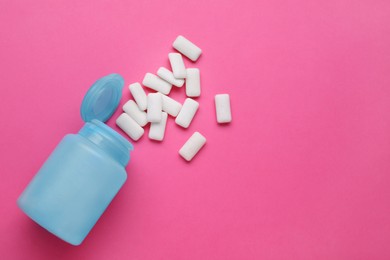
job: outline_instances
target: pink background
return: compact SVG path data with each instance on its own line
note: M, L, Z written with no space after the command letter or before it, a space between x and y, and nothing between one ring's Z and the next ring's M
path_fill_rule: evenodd
M185 1L175 0L161 2L141 1L31 1L1 0L0 5L0 86L1 90L0 129L0 251L1 259L279 259L390 259L390 2L386 0L336 0L318 1L296 0ZM152 142L145 136L136 144L128 170L128 181L82 245L76 248L59 240L28 219L16 206L16 199L63 136L78 131L83 124L79 113L80 103L89 86L100 77L113 72L122 73L126 82L122 104L131 97L126 85L141 80L146 72L156 72L161 65L168 66L167 54L172 51L171 44L178 34L183 34L201 47L204 53L196 64L186 61L187 66L199 67L201 71L202 92L200 109L189 130L180 129L170 117L165 139L162 143ZM191 163L186 163L176 152L194 131L199 131L207 137L208 143ZM233 121L229 126L216 125L213 98L216 93L231 93ZM183 90L175 89L171 95L181 101L185 98ZM116 129L114 121L120 113L119 109L108 123Z

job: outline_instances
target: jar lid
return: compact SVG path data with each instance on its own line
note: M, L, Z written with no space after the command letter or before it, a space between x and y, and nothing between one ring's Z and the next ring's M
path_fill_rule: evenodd
M82 102L81 109L81 116L84 122L90 122L91 120L96 119L102 122L106 122L112 115L115 111L119 104L122 95L122 91L124 83L124 80L122 76L118 74L111 74L101 78L94 83L87 92Z

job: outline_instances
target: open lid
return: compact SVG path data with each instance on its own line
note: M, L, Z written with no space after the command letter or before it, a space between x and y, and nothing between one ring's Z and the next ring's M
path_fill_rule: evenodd
M91 120L96 119L102 122L106 122L112 115L115 111L119 104L122 94L122 89L124 84L124 80L121 75L117 74L111 74L101 78L94 83L87 92L82 102L81 109L81 116L84 122L90 122Z

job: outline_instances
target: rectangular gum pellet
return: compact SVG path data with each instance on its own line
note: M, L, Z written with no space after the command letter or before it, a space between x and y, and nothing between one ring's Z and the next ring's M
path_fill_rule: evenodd
M186 88L186 95L189 97L199 97L201 93L200 78L200 73L199 69L195 68L189 68L187 69Z
M173 47L178 51L188 58L193 61L196 61L199 57L201 55L202 51L200 48L190 41L183 36L179 35L175 40L173 43Z
M151 73L146 73L142 82L143 85L156 91L162 93L166 95L168 95L171 90L172 86L172 85L159 77Z
M176 117L180 111L182 107L182 105L177 101L173 99L168 96L161 94L162 98L162 110L166 112L170 115L174 117Z
M168 55L172 70L174 77L178 79L182 79L186 78L186 70L183 59L181 54L177 53L169 53Z
M160 141L162 141L164 138L167 120L168 115L166 112L162 112L162 114L161 121L156 123L151 123L149 133L149 138L153 140Z
M186 142L181 148L178 153L187 161L191 161L193 158L205 144L206 143L206 139L203 135L198 132L195 132Z
M137 82L129 85L129 89L135 101L140 109L144 111L147 107L147 97L145 92L141 85Z
M140 126L139 126L135 120L131 118L128 114L124 113L123 113L117 118L116 122L117 126L123 130L127 135L135 141L136 141L141 138L144 133L144 129Z
M184 83L184 79L178 79L174 77L173 73L164 67L160 67L157 72L157 75L164 80L177 87L182 87Z
M194 117L199 107L199 103L194 100L190 98L187 98L184 103L180 111L175 120L175 123L179 125L184 128L188 128Z
M230 104L230 96L227 94L217 94L215 97L215 102L216 112L217 122L220 123L228 123L232 121L231 111Z
M132 118L142 127L146 125L148 121L147 120L147 115L145 111L140 110L140 109L136 103L132 100L130 100L124 104L123 107L123 111L129 115Z
M147 95L148 99L147 118L148 123L149 122L153 122L153 123L162 121L161 120L162 106L162 101L161 94L159 93L151 93Z

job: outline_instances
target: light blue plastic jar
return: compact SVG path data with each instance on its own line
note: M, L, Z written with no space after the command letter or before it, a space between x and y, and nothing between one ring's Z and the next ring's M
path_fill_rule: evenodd
M21 210L41 226L58 237L73 245L80 245L127 179L125 168L130 158L130 151L134 148L127 140L104 123L113 114L119 103L122 94L123 78L117 74L112 74L97 81L89 90L83 101L81 112L82 117L86 123L77 134L69 134L65 136L52 153L18 199L17 203Z

